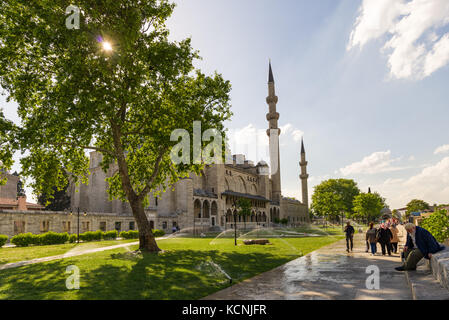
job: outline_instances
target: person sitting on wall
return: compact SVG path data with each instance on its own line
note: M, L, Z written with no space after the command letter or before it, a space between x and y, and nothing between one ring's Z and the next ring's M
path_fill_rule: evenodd
M407 240L406 245L404 248L404 254L405 262L402 266L395 268L397 271L416 270L416 267L419 261L423 258L430 260L433 254L434 254L445 249L445 247L439 244L437 240L433 236L430 232L423 228L415 225L411 223L408 223L404 226L407 232Z

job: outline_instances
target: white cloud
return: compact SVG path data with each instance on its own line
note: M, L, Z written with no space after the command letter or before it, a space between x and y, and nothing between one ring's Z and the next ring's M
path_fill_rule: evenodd
M435 155L447 153L449 152L449 145L445 145L438 147L435 151L434 153Z
M393 166L393 163L397 162L401 160L401 158L391 159L391 151L386 151L384 152L376 152L366 157L362 160L358 162L353 163L343 168L339 169L339 173L343 174L345 176L357 174L373 174L385 172L389 172L401 170L406 169L406 167L401 167Z
M449 203L449 157L447 157L436 164L429 165L419 173L407 179L388 179L382 184L373 186L373 190L379 191L382 196L386 197L388 202L392 207L396 208L405 206L409 201L415 198L424 200L431 204L438 203Z
M391 77L401 79L423 79L449 63L449 33L441 35L437 34L438 29L449 24L449 0L364 0L360 8L360 12L353 29L348 46L348 50L358 47L362 48L370 41L388 35L389 37L382 50L390 52L388 62Z

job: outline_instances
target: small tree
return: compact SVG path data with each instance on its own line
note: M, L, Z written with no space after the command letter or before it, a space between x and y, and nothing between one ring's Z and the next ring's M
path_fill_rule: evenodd
M430 232L435 238L438 242L443 242L449 239L449 216L447 210L438 210L428 217L423 219L420 224L424 228Z
M407 209L405 215L406 219L409 219L411 214L411 213L416 212L421 212L421 211L430 209L430 205L426 202L422 200L417 199L413 199L408 203L406 207Z
M366 222L373 221L381 216L381 210L385 207L385 203L383 198L377 193L362 193L355 197L354 202L354 217L365 220Z
M13 123L5 118L2 110L0 107L0 185L7 183L6 178L3 173L7 171L12 168L11 167L13 163L13 154L15 149L13 136L15 132L15 127Z
M251 201L248 199L239 199L237 202L237 209L238 214L243 217L244 221L244 228L246 231L246 217L251 215L251 206L252 208Z
M323 216L329 220L338 221L345 212L349 216L351 216L353 212L353 198L360 193L360 191L355 181L348 179L331 179L322 182L320 185L316 186L313 194L311 207L314 211L316 215Z

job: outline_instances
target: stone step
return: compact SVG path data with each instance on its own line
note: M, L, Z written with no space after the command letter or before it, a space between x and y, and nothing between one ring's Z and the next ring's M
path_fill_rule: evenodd
M405 271L406 278L412 294L414 300L449 300L449 291L444 287L436 280L434 276L427 260L423 260L417 267L416 271Z

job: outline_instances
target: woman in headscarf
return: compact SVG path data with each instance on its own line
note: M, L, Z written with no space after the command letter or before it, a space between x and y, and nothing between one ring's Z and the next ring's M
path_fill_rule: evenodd
M385 255L387 250L389 256L391 256L391 243L390 243L393 237L393 235L389 228L388 228L386 223L382 223L378 232L378 242L380 243L382 251L382 255L384 256Z

